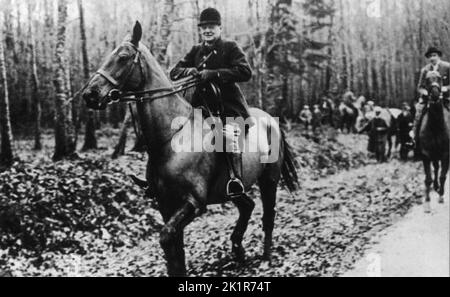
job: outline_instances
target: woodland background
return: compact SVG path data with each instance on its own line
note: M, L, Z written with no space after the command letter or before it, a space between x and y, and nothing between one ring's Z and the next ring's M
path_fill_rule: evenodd
M425 64L424 52L429 45L439 46L450 59L450 1L444 0L137 0L0 0L0 276L164 276L166 271L158 235L164 225L152 200L128 178L128 174L145 177L148 156L145 152L125 151L127 134L137 149L142 148L139 135L132 133L131 115L126 105L116 104L101 112L88 111L79 95L79 90L100 65L103 58L123 40L138 19L144 27L144 41L167 71L199 40L197 22L201 10L213 5L223 13L224 37L235 40L245 49L254 72L253 80L241 85L249 102L287 121L295 121L304 104L316 104L326 96L338 102L348 89L382 106L399 107L402 102L417 99L416 84L420 70ZM186 233L190 275L201 276L338 276L350 268L363 254L372 237L396 222L423 199L423 173L418 163L393 161L376 165L367 152L367 136L337 133L332 127L314 135L294 124L286 134L298 162L301 190L292 195L280 187L277 208L274 257L270 265L260 258L263 232L259 222L263 208L258 204L250 224L246 242L249 261L241 266L230 258L228 238L235 220L236 209L228 204L210 208L204 218L199 218Z
M416 98L415 87L419 72L425 61L423 54L429 45L439 46L445 51L450 48L450 2L446 0L229 0L222 1L206 0L107 0L103 1L85 0L1 0L1 51L0 55L1 77L1 116L3 159L9 159L8 139L17 134L34 135L37 149L40 148L41 129L54 128L56 136L56 159L74 152L81 128L85 126L85 149L96 148L95 130L108 123L117 129L124 120L127 106L113 105L104 112L95 113L86 110L78 92L89 77L100 65L103 58L117 46L131 29L135 21L139 20L144 28L144 42L168 71L198 40L197 19L202 9L213 5L223 13L224 37L237 40L247 54L254 71L253 80L243 86L250 105L261 107L274 115L287 119L296 119L304 104L315 104L326 95L338 101L341 93L350 90L371 100L382 106L398 106L404 101L412 101Z

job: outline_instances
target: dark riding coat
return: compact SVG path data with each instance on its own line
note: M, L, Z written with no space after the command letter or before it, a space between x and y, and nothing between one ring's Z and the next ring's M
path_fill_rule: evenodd
M385 120L379 117L375 117L370 121L361 129L360 133L368 132L369 134L368 152L376 153L377 145L382 144L386 144L387 140L387 135L388 125Z
M219 39L211 48L203 44L194 46L191 50L174 68L170 74L171 80L178 80L183 78L189 76L189 69L200 66L199 71L204 70L211 70L215 71L213 82L217 84L221 92L221 98L224 110L223 117L242 117L246 120L249 116L249 108L242 92L237 83L250 81L252 75L252 71L243 51L236 42ZM192 99L192 106L198 107L203 105L203 97L207 100L211 98L205 85L200 85L196 90ZM199 65L205 57L214 50L218 53L212 56L205 64Z
M420 127L424 111L426 105L425 101L424 104L417 104L416 109L416 113L414 123L414 131L416 144L418 144L419 139L418 139ZM450 62L440 61L438 65L438 69L437 69L440 74L442 78L442 82L443 86L450 86ZM426 89L426 77L428 72L433 70L432 64L427 64L421 71L421 72L418 84L418 89ZM443 95L446 100L449 100L450 96L450 92L445 92Z
M444 61L440 61L438 65L438 69L437 69L441 76L443 81L443 86L449 86L450 84L450 63ZM424 88L425 90L426 86L426 76L428 72L433 70L433 68L432 64L427 64L421 71L419 80L418 85L418 89ZM443 96L447 98L449 97L449 93L448 92Z

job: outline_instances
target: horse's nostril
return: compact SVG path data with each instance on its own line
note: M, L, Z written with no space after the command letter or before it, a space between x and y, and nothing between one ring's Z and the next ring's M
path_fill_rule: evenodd
M93 101L98 96L98 92L95 90L91 90L84 92L82 95L83 99L88 103Z

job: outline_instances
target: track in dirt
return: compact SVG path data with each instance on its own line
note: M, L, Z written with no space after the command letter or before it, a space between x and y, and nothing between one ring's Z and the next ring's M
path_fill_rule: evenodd
M384 277L449 277L450 273L449 268L450 263L449 246L450 242L449 223L449 197L450 180L447 180L445 204L438 204L438 193L432 193L431 205L432 209L431 213L425 213L423 206L416 206L403 218L397 223L384 231L374 239L374 244L366 253L364 257L355 265L355 268L347 272L342 276L349 277L365 277L369 276Z

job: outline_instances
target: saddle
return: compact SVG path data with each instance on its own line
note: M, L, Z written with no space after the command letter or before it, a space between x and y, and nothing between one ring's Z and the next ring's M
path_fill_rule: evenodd
M224 120L222 117L224 108L223 107L220 88L214 82L209 82L202 86L205 96L202 98L203 104L197 107L201 109L202 111L203 118L219 118L224 124ZM227 166L230 180L228 182L226 186L226 196L231 199L234 199L245 195L245 188L242 182L242 176L243 172L242 163L242 154L240 154L241 161L240 159L241 168L237 168L234 164L232 156L228 153L223 153ZM131 180L139 187L146 190L146 196L150 198L156 198L156 193L150 182L139 178L134 175L130 175ZM248 129L245 130L245 136L248 133Z

